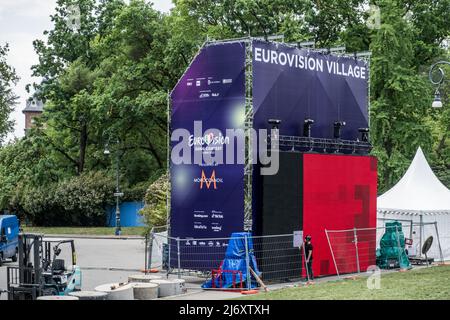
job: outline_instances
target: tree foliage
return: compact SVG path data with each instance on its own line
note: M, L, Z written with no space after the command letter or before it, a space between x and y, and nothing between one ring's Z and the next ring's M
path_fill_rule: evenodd
M149 186L145 195L145 207L139 211L143 217L146 224L150 227L155 227L163 226L167 224L167 194L169 191L168 174L163 174L155 181Z
M13 128L14 122L9 118L15 104L16 104L17 96L13 93L12 86L16 84L18 80L18 78L13 67L12 67L7 63L6 59L9 49L8 44L2 45L0 42L0 146L6 136Z
M0 204L2 208L21 212L39 223L53 223L92 224L101 221L99 208L112 200L111 182L114 178L118 160L121 189L125 190L125 200L140 199L149 185L145 198L147 206L142 212L150 225L165 224L165 196L168 187L167 176L160 174L166 170L167 94L174 86L205 39L221 39L246 36L263 36L283 34L287 42L315 41L318 47L345 46L349 52L371 50L370 118L373 153L379 160L379 191L383 192L394 184L404 172L418 147L422 147L435 172L446 185L450 187L450 109L431 110L433 89L427 78L429 66L435 61L450 58L448 52L439 45L450 35L450 0L347 0L176 0L170 13L157 12L146 0L58 0L55 12L51 17L53 27L45 32L47 41L35 40L34 46L40 62L32 68L35 76L42 77L42 82L34 85L37 94L45 103L44 114L25 138L0 149ZM17 79L12 69L5 62L7 47L0 47L0 138L11 128L7 119L15 100L10 87ZM381 25L369 29L368 4L379 6L381 14ZM68 24L74 4L80 9L79 25ZM444 104L448 104L449 87L447 82L440 87ZM110 152L110 156L103 154L106 147ZM93 202L91 210L86 199ZM95 194L94 189L104 190Z

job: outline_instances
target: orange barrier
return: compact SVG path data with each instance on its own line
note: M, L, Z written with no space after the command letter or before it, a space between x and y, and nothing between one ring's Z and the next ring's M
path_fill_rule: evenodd
M244 290L240 292L241 294L246 295L255 294L259 293L259 290L253 289L255 290Z
M141 269L140 272L145 273L157 273L160 271L157 269Z

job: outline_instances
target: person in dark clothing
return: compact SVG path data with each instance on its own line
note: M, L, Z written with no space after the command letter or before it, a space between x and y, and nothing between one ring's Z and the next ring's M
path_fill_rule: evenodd
M312 236L308 235L305 238L304 248L305 260L305 267L307 268L307 272L306 274L307 278L306 281L313 280L314 280L313 269L312 270L313 258L313 246L311 242L311 237Z

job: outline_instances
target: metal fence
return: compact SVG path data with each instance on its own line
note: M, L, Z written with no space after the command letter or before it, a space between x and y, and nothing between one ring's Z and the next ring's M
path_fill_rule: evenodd
M231 272L237 281L234 285L235 289L240 289L240 279L248 289L255 283L256 278L250 269L255 268L264 284L271 284L307 280L311 278L305 265L305 254L303 246L299 247L298 243L294 243L294 234L259 236L249 236L226 238L176 238L168 236L166 227L153 229L146 239L146 269L166 273L167 277L173 275L180 277L192 276L203 278L203 280L212 279L221 273ZM377 264L377 251L380 247L380 240L389 227L383 226L374 228L356 228L344 230L324 230L329 246L329 250L334 266L326 275L336 275L340 277L345 274L364 273ZM393 245L400 254L396 260L401 262L404 253L412 263L414 260L423 262L421 250L422 245L429 236L433 236L434 241L428 253L428 257L438 261L443 261L440 240L436 223L417 223L405 221L401 228L392 226L390 231L396 234L395 239L402 239ZM236 269L228 270L222 265L225 259L233 259L242 264L240 268L245 279L241 279ZM228 252L228 247L231 241L239 242L236 246L239 252ZM394 269L401 265L393 265Z
M380 241L384 234L388 231L395 234L393 247L398 256L392 259L393 263L388 266L388 268L401 268L400 262L404 253L411 263L421 264L425 264L431 261L443 261L442 249L436 223L420 223L402 223L402 228L396 226L390 227L385 226L373 228L356 228L344 230L325 230L336 273L340 278L343 274L358 273L364 273L377 264L378 249L380 248ZM433 243L430 249L427 253L427 260L421 250L424 243L429 236L433 236Z
M175 274L179 277L188 276L195 276L210 279L220 273L233 272L225 269L222 265L225 259L233 259L237 264L242 263L244 269L242 274L246 277L243 282L247 289L256 284L256 278L252 272L258 273L261 281L265 284L299 281L302 277L308 279L308 273L303 264L304 248L294 246L294 234L263 236L248 236L228 238L215 238L201 239L168 237L166 232L152 232L149 237L148 261L147 263L148 269L155 268L168 274ZM230 242L238 243L236 251L227 250ZM240 289L240 284L236 283L235 289ZM237 282L241 278L237 277Z
M388 221L399 221L402 225L403 232L409 243L406 245L406 249L409 256L422 256L421 248L428 237L432 236L435 244L431 246L428 255L436 259L443 260L449 255L444 251L449 249L448 248L444 248L442 244L448 243L448 236L439 233L438 222L416 222L411 219L395 219L378 218L379 224ZM379 240L381 235L378 232L377 239Z

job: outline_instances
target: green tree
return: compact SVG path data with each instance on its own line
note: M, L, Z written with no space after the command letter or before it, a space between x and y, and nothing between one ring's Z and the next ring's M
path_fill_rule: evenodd
M426 76L421 71L431 57L425 58L419 54L418 50L428 47L430 52L440 52L437 42L442 35L438 34L432 39L428 39L428 43L424 42L423 30L419 28L410 20L405 17L410 10L417 9L414 5L406 6L400 1L387 0L376 2L380 6L382 23L379 29L374 31L370 48L373 54L371 69L371 130L374 147L373 153L379 157L379 190L383 191L390 187L399 179L406 169L419 146L423 148L425 153L430 155L429 159L434 160L433 147L437 138L433 134L433 127L437 124L430 107L431 103L432 92Z
M13 110L14 110L14 106L18 97L14 94L12 90L12 86L16 84L18 80L18 78L13 67L12 67L7 63L6 59L9 49L8 43L3 46L0 43L0 146L6 136L13 128L14 122L8 118Z
M145 207L141 209L140 213L143 217L146 224L151 227L159 226L163 226L167 224L167 207L166 203L167 199L167 192L169 192L169 182L167 174L162 174L158 179L151 184L147 190L145 197Z
M45 101L44 114L25 138L0 149L0 206L24 213L35 222L43 224L56 223L92 224L102 220L102 207L111 200L108 195L115 174L116 154L120 162L120 182L127 201L141 198L148 184L144 214L148 223L154 225L165 223L165 194L168 189L167 177L162 175L166 168L167 94L175 85L205 39L220 39L247 36L266 36L283 33L287 42L314 40L319 48L345 44L347 51L371 50L371 136L374 147L373 152L379 159L379 192L392 186L405 171L418 146L422 146L432 167L443 182L450 186L450 109L431 110L433 90L427 79L429 65L440 59L449 60L448 52L439 45L450 33L450 0L348 0L176 0L174 9L168 14L157 12L150 3L142 0L58 0L51 30L45 32L48 40L33 42L40 61L33 69L34 75L44 79L36 86L38 96ZM15 101L10 87L18 79L5 61L7 46L0 49L1 90L0 109L0 141L11 125L7 118ZM370 30L366 24L368 18L367 7L369 3L379 6L381 11L381 27ZM79 6L80 25L70 23L72 5ZM449 85L447 81L440 89L444 104L448 104ZM87 201L95 203L93 211L86 209ZM111 152L110 158L103 153L106 144ZM82 189L85 184L93 192L88 194ZM103 190L101 194L95 194L94 189Z

